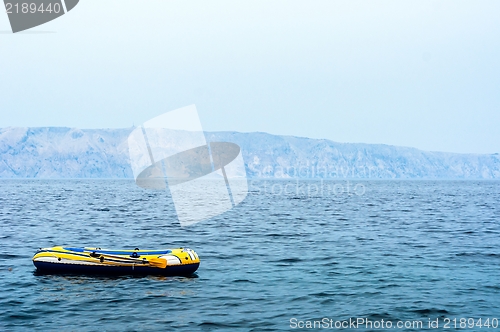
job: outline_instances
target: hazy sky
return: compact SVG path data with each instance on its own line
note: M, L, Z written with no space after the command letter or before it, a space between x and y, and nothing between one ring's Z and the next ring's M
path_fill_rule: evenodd
M114 128L138 125L161 113L195 103L205 130L254 131L329 139L340 142L382 143L438 151L490 153L500 152L500 1L376 1L314 1L261 1L81 0L79 5L61 18L22 33L11 34L7 14L0 12L0 126L63 126L85 128Z

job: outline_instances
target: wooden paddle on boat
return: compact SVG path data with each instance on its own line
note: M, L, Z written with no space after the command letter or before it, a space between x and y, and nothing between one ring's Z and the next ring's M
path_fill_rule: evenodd
M166 268L167 264L167 260L162 258L156 258L154 257L147 259L144 258L142 259L127 257L117 255L105 254L96 252L92 252L88 254L90 257L98 259L102 262L104 259L101 260L101 256L103 258L112 258L118 260L122 260L123 263L133 263L148 264L152 267L162 268Z

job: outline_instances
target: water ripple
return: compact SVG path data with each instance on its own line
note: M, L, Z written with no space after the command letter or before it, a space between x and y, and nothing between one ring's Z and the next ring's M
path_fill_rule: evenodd
M172 331L219 331L288 331L292 317L303 320L329 318L340 320L361 317L377 320L423 319L441 317L500 317L500 275L498 271L500 220L500 187L497 182L479 181L365 181L366 195L342 195L323 197L273 195L259 191L251 192L242 204L220 216L186 228L180 228L167 192L148 192L136 187L132 181L10 181L3 181L0 196L1 238L4 252L0 257L0 307L0 331ZM36 272L30 260L37 248L56 245L141 248L190 247L197 251L202 261L197 274L191 278L175 277L104 277L44 275Z

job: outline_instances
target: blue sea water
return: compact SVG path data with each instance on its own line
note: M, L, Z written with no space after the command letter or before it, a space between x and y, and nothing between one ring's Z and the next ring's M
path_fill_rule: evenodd
M136 187L133 181L89 180L40 180L26 181L5 180L0 182L0 238L3 252L0 256L0 331L287 331L319 321L333 324L317 326L336 330L334 323L362 318L374 322L422 322L422 326L382 328L362 325L349 330L464 331L493 331L495 319L500 319L500 183L493 181L341 181L332 182L251 181L249 194L243 203L218 217L184 228L179 225L167 192L151 192ZM57 245L152 249L185 246L196 250L201 259L200 268L193 277L112 277L37 275L30 259L37 249ZM460 319L471 319L476 325L480 317L483 322L489 319L490 327L460 326ZM438 319L439 328L429 328L429 322ZM445 329L445 319L450 319L449 329Z

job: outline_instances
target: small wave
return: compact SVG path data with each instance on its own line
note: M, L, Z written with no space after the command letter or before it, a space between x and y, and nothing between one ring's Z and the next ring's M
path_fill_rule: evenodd
M234 324L229 324L214 322L206 321L201 323L197 325L201 327L206 327L223 328L237 328L238 326Z
M256 283L256 282L251 280L245 279L236 279L231 282L236 283Z
M487 285L483 287L496 290L500 290L500 286L498 285Z
M329 262L321 263L321 266L325 266L338 265L339 263L335 261L331 262Z
M445 314L449 314L449 311L448 311L444 309L431 308L429 309L423 309L411 310L411 312L412 312L423 315L430 315Z
M324 292L314 293L310 294L310 296L323 297L330 297L338 295L345 295L343 294L339 294L327 292L322 291Z
M267 233L269 234L265 234L265 236L270 237L293 237L297 236L297 234L293 234L277 233Z
M462 257L482 257L500 257L500 254L498 253L485 253L463 252L461 253L456 253L455 256Z
M22 258L26 258L27 256L18 255L14 254L5 253L3 254L2 255L2 259L6 259L5 260L9 259Z
M389 284L377 286L377 289L380 289L400 287L401 285L393 283L391 283Z
M286 258L278 260L275 262L280 263L295 263L303 261L302 259L298 258Z
M300 296L294 297L288 300L288 302L301 302L306 301L310 299L310 297L305 295Z
M382 312L384 313L373 313L365 315L364 316L369 320L379 320L383 319L389 321L393 321L397 320L397 318L386 312Z

